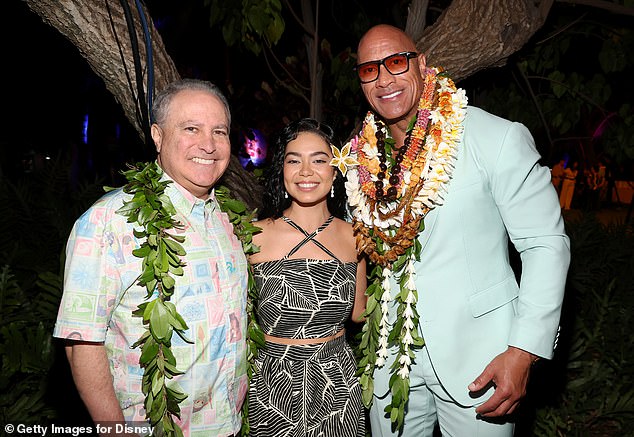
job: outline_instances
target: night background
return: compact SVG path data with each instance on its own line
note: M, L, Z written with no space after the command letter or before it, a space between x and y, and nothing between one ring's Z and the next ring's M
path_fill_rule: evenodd
M634 436L634 244L630 201L634 179L634 114L632 110L634 66L634 4L629 1L611 2L630 11L626 13L556 1L543 27L502 67L487 68L457 83L467 91L470 103L530 127L546 166L551 166L562 158L579 163L584 170L600 162L608 167L609 180L598 206L590 204L583 170L577 181L572 210L564 214L573 254L562 320L562 332L554 361L537 364L535 381L519 415L516 436ZM3 2L3 40L4 132L0 140L0 255L4 261L0 273L0 416L3 423L91 424L75 391L62 348L50 339L61 292L61 254L72 223L103 191L102 185L121 185L124 164L140 156L143 144L118 103L73 44L19 0ZM257 56L240 44L227 46L219 24L210 29L210 10L203 0L162 1L150 0L144 2L181 76L208 79L219 85L228 96L232 111L232 142L235 154L247 161L242 147L246 130L257 129L269 143L276 131L289 121L309 114L309 104L280 83L281 76L270 73L263 53ZM352 72L335 70L350 61L360 36L371 24L384 22L404 27L409 1L321 1L320 34L329 44L321 47L325 68L323 83L323 118L345 139L368 110ZM285 31L273 50L283 59L298 58L287 65L304 85L308 85L300 27L284 7ZM426 25L432 25L451 0L431 0ZM249 165L256 182L267 164ZM533 99L539 101L541 113L534 109Z
M546 165L551 166L563 156L592 164L604 154L611 160L618 159L614 167L620 179L632 180L633 144L620 142L620 154L607 154L601 144L585 151L581 142L591 141L603 119L608 120L603 129L607 135L616 134L616 130L631 126L631 111L619 124L612 116L632 97L632 52L622 54L614 62L626 64L608 75L602 72L601 58L614 57L605 47L605 35L596 35L596 28L614 26L617 33L632 27L632 17L595 9L554 3L547 22L525 47L508 61L506 66L488 68L458 83L469 95L470 103L484 108L501 116L525 123L532 131ZM126 151L138 146L140 139L125 117L119 105L71 43L54 28L46 24L21 1L13 0L5 4L6 22L18 24L1 28L7 63L1 72L5 83L8 134L2 137L2 170L11 174L14 162L32 151L51 155L73 151L94 164L96 173L101 175L100 167L118 166L128 158ZM280 74L272 75L261 54L257 56L240 44L229 47L224 41L219 23L210 29L210 12L203 0L189 0L172 3L152 0L145 2L166 47L181 75L208 79L219 85L230 99L233 118L234 148L238 151L244 129L259 128L268 139L289 120L308 115L308 104L275 84ZM331 57L343 56L346 48L354 52L359 36L371 23L388 22L402 27L407 13L407 1L375 1L365 3L321 1L320 36L328 40ZM555 133L545 135L525 89L518 98L513 87L522 87L513 63L535 62L534 56L552 56L549 74L560 73L567 76L557 77L579 88L577 98L594 103L602 114L591 114L586 108L571 104L562 99L555 103L544 100L544 105L560 105L565 120L553 123L552 132L566 124L577 123L557 138ZM334 126L342 138L347 137L367 109L358 88L352 85L341 91L326 73L324 77L324 120ZM301 54L305 51L299 37L301 29L293 18L286 16L284 34L273 50L280 56ZM431 1L427 19L430 26L451 0ZM538 48L566 31L566 25L573 29L557 46ZM632 49L631 33L617 36L624 41L612 50ZM593 93L612 94L605 102L596 102ZM295 71L295 76L308 85L306 71ZM536 92L544 92L543 85L537 85ZM600 87L606 82L609 89L590 89Z
M90 171L104 177L104 170L113 162L120 165L128 158L126 150L140 145L139 136L126 119L120 107L98 76L94 74L75 46L54 28L45 23L20 0L10 0L5 6L6 22L19 23L15 31L4 25L1 36L5 42L6 58L11 60L12 67L3 69L2 76L5 82L11 108L8 112L9 135L2 139L2 170L15 176L15 162L34 153L52 156L58 153L77 153L90 164L82 168L85 177L90 177ZM151 0L146 3L167 50L177 66L181 76L208 79L220 86L230 100L232 114L233 145L237 153L243 129L253 128L262 130L267 138L292 119L308 115L308 105L282 90L274 95L267 94L261 87L263 81L274 86L275 78L268 72L263 59L240 47L228 47L223 40L219 26L210 29L210 12L202 0L188 0L169 3ZM344 23L323 20L324 33L335 34L337 47L355 47L360 34ZM393 6L379 6L384 2L374 1L361 14L371 13L375 21L385 12L389 15ZM304 50L294 37L286 36L275 48L282 53L289 50ZM298 25L288 19L286 33L298 32ZM342 3L330 14L341 15L347 3ZM354 16L353 9L359 7L359 2L350 2L349 16ZM363 102L360 95L355 97L358 112L362 110ZM331 117L339 120L351 115L339 112ZM353 126L348 124L340 135L348 135ZM322 2L324 11L333 2Z

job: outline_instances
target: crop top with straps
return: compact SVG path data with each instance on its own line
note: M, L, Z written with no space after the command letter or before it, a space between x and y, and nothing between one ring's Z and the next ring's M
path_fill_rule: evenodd
M299 339L314 339L333 335L342 329L352 310L355 295L357 262L342 262L315 237L333 221L332 215L319 228L309 234L288 218L283 216L284 221L302 233L306 237L292 249L282 259L253 263L254 278L259 292L256 308L259 323L265 334L277 337ZM312 242L333 258L327 259L290 258L308 242Z

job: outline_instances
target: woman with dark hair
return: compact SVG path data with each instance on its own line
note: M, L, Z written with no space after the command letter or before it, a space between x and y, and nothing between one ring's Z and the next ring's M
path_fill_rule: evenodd
M365 415L354 355L346 340L344 326L348 319L359 322L365 309L366 266L364 260L358 257L351 224L345 221L345 190L342 176L331 164L335 142L333 131L328 125L306 118L288 124L280 133L275 144L275 153L268 173L262 213L256 225L263 230L253 238L260 251L249 258L259 293L255 304L258 321L265 334L265 347L260 351L249 389L249 420L251 436L283 436L360 437L365 435Z
M339 147L339 143L335 144L334 132L328 125L309 118L304 118L288 124L276 137L275 150L270 167L266 174L263 204L259 218L280 218L285 210L291 206L292 200L286 191L284 177L284 167L286 158L286 147L289 142L295 140L300 133L307 132L320 137L325 143L324 151L332 159L331 145ZM332 215L343 220L347 219L346 199L344 181L344 177L333 167L329 169L335 178L332 184L332 194L326 198L326 206ZM326 166L330 165L328 160Z

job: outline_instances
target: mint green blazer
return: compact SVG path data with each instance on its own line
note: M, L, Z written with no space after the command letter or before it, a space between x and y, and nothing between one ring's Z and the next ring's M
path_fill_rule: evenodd
M511 345L547 359L552 358L557 338L566 278L570 260L570 243L565 231L557 194L552 184L549 168L539 164L540 157L531 134L524 125L500 118L475 107L468 107L463 138L444 204L433 209L425 218L425 230L418 236L422 246L421 261L416 263L420 332L426 343L426 348L417 353L428 353L435 372L444 388L456 402L464 406L472 406L484 402L492 394L493 388L479 397L472 397L467 388L493 358ZM375 371L375 395L384 397L388 390L390 362ZM519 284L509 261L509 240L521 256L521 278Z

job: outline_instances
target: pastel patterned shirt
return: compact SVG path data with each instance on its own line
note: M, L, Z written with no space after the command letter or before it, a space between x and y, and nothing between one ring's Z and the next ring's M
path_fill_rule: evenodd
M185 228L169 231L185 237L186 263L183 276L176 276L175 292L171 299L189 327L185 334L194 344L185 343L176 333L172 337L172 349L177 361L177 368L186 373L173 379L189 397L181 403L181 426L185 436L228 436L238 432L241 425L240 412L247 388L246 359L246 309L247 263L240 243L234 235L226 214L221 211L213 195L206 201L196 198L173 181L165 190L177 212L176 218ZM133 234L133 224L127 223L127 217L115 213L129 195L118 189L104 195L76 221L67 243L63 295L53 336L62 338L104 343L109 357L114 387L127 422L145 422L144 397L141 388L143 370L139 367L140 348L130 348L145 332L141 317L132 317L132 313L146 298L146 290L136 284L141 268L141 259L131 254L140 244Z

